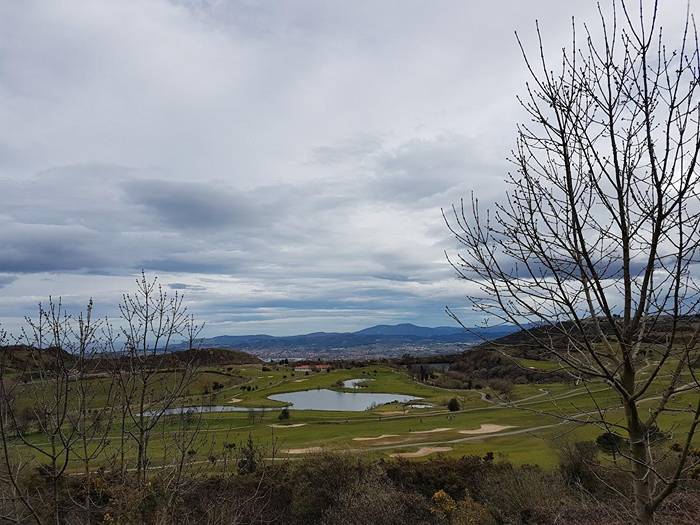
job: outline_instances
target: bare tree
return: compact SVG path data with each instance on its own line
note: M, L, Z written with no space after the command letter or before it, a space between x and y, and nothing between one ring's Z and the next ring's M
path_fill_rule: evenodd
M4 465L14 492L35 521L40 521L40 514L31 503L28 493L23 493L21 473L36 469L51 485L51 502L43 507L49 508L54 522L62 521L60 492L64 477L71 461L79 461L88 486L91 478L91 463L100 456L108 444L110 395L113 382L94 371L95 355L103 349L98 332L101 321L93 319L93 301L88 302L86 310L73 317L67 313L61 301L50 298L47 306L40 304L37 316L33 318L28 317L18 345L1 345L0 368L0 409L2 413L0 436L2 440ZM78 506L84 510L85 522L89 521L93 506L88 489ZM17 511L15 515L22 521L22 513ZM16 444L23 444L24 452Z
M700 60L695 23L688 12L675 49L666 48L657 5L642 1L634 7L623 1L600 10L600 26L594 31L584 25L581 39L574 22L572 44L551 64L546 57L539 26L536 59L531 58L518 38L530 79L520 103L531 119L518 127L517 146L511 156L516 170L506 179L509 189L503 201L484 211L475 197L443 214L448 226L462 247L460 255L448 258L460 277L472 284L471 305L486 316L518 325L543 352L556 359L590 392L594 413L570 415L568 420L592 424L626 435L629 445L620 453L627 461L616 463L631 477L633 510L639 523L653 523L655 512L697 465L690 452L700 416L700 383L696 375L700 321L698 314L697 252L700 239L700 210L697 161L700 150L700 109L698 95ZM673 456L655 447L653 437L662 416L679 422L680 442ZM620 402L611 408L600 405L590 383L604 385Z
M46 504L55 523L61 523L61 500L60 487L71 459L72 451L78 437L75 426L70 424L70 413L73 398L71 388L72 356L64 349L72 347L71 319L60 299L49 298L48 305L40 304L36 318L27 317L21 340L25 343L29 355L25 363L28 380L17 393L29 406L40 437L37 442L31 430L25 433L17 422L17 410L12 404L5 405L16 431L15 437L39 458L38 472L50 483L50 502Z
M143 272L137 282L136 293L125 294L119 307L125 359L116 361L116 372L124 414L123 430L135 444L137 451L136 470L139 483L146 482L149 463L149 442L152 432L160 420L183 394L196 371L192 359L172 370L164 368L163 363L178 337L186 336L189 349L193 347L202 328L188 313L183 303L183 296L177 293L170 297L154 279L149 280Z
M114 377L102 364L102 358L107 347L103 335L103 327L106 321L94 318L93 301L90 300L84 312L80 312L67 327L71 337L65 341L63 349L70 355L72 362L70 373L71 385L71 401L67 419L76 436L76 442L71 451L72 456L71 460L76 460L82 465L82 472L87 490L83 490L83 501L75 503L84 511L86 523L90 521L94 503L91 498L92 468L94 462L103 459L103 455L110 443L109 436L112 426L114 411L112 405L116 383Z
M12 411L15 407L16 393L18 382L11 377L13 375L9 372L8 357L9 350L7 333L0 328L0 444L2 448L2 474L1 479L3 487L2 493L2 521L20 523L32 521L39 524L43 522L32 500L30 492L27 488L23 486L22 479L29 463L11 448L11 440L14 433L14 428Z

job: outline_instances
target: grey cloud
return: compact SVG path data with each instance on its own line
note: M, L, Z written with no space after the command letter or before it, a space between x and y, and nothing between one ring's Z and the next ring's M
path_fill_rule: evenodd
M505 172L505 161L501 165L487 162L475 141L454 135L439 135L429 139L414 139L406 142L394 149L384 152L377 160L374 178L371 184L376 193L386 199L412 200L429 198L444 193L463 182L477 178L485 185L490 177Z
M245 199L243 195L231 193L215 186L192 183L175 183L163 180L144 180L127 183L124 188L129 201L143 207L159 221L166 226L182 229L206 229L232 225L246 227L259 222L260 210L255 204Z
M129 228L134 216L125 209L116 190L120 182L129 177L134 171L124 166L90 163L55 167L18 180L8 179L0 179L7 202L3 212L11 217L15 222L24 224L65 225L77 225L103 231L122 231Z
M319 146L313 149L312 154L313 161L323 165L330 166L349 162L356 163L370 156L379 152L383 142L377 137L366 135L359 135L342 142L335 144Z
M113 263L100 249L99 235L82 227L66 227L26 225L14 225L10 228L6 227L0 231L0 244L4 247L0 253L0 272L20 272L25 273L49 271L70 271L109 266Z
M201 291L206 290L206 287L199 285L186 284L186 283L173 282L168 284L168 287L174 290L182 290Z
M235 259L194 253L190 255L184 254L169 253L159 258L149 259L145 259L138 264L148 270L158 272L188 273L199 274L234 274L240 272L242 269L239 263Z
M16 275L6 274L0 274L0 288L6 287L7 286L15 281L16 281L17 277Z

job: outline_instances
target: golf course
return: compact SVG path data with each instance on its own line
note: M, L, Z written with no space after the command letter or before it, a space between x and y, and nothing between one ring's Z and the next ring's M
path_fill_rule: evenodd
M593 440L604 431L597 426L581 424L591 416L603 413L612 426L623 416L609 388L603 383L597 388L561 382L514 385L507 399L488 388L466 390L441 388L420 382L405 367L383 363L346 368L332 368L322 371L295 371L294 365L259 363L200 368L195 370L181 396L161 413L151 438L152 469L168 463L168 444L174 434L191 435L188 445L188 462L212 462L230 448L251 439L262 449L267 460L293 459L325 452L357 454L373 458L403 458L420 460L441 454L452 457L492 455L515 464L534 464L549 469L557 464L562 443ZM105 410L109 379L98 375L89 381L91 411ZM46 383L39 381L30 381L20 387L18 398L19 411L25 402L28 408L37 396L45 396ZM14 447L31 455L48 445L45 435L28 428L23 436L28 443L14 442ZM687 424L682 413L668 412L659 419L660 426L672 440L675 431L681 432ZM154 396L178 380L180 372L166 370L157 373L151 387ZM324 409L305 409L276 399L299 396L322 404ZM519 366L552 371L559 367L555 362L520 359ZM663 378L658 378L647 397L650 401L659 396L664 387ZM119 440L115 430L106 436L106 450ZM680 407L688 404L682 392L674 396L673 404ZM374 396L380 396L382 403L371 402ZM457 404L448 408L448 403L456 398ZM637 380L645 381L643 370ZM673 363L664 365L670 373ZM67 467L78 469L78 462ZM337 403L346 409L334 409Z

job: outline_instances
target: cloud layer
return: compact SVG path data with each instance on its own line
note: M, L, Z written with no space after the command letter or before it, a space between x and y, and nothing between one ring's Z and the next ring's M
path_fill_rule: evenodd
M80 2L6 2L0 8L0 194L0 313L11 328L42 296L63 295L70 304L83 304L91 294L106 314L141 268L158 275L171 288L185 293L194 313L208 321L208 334L264 332L276 334L359 328L377 322L447 323L442 307L460 304L464 290L445 262L443 250L455 248L441 221L440 209L475 190L488 200L501 192L516 121L523 119L515 99L526 78L511 31L518 28L532 44L534 17L540 18L552 50L567 42L570 15L592 18L595 4L571 6L554 0L491 2L341 2L311 1L271 3L149 0Z

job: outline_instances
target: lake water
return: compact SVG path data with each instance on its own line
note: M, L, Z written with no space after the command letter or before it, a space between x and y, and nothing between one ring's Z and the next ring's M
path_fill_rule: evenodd
M225 405L213 405L209 406L176 407L167 409L162 414L167 416L172 415L176 415L190 413L194 414L203 413L236 412L242 412L266 410L271 411L277 409L268 408L264 409L260 408L252 408L240 407ZM153 412L148 411L144 414L149 417L153 415Z
M301 410L311 410L364 411L374 406L394 402L405 402L417 399L416 397L407 395L383 393L369 393L341 392L325 389L319 389L271 395L269 399L293 404L290 408Z
M399 394L381 393L339 392L327 389L316 389L271 395L268 399L290 404L289 409L304 410L339 411L363 411L375 406L396 402L404 403L420 399L413 396ZM163 415L175 415L187 413L214 413L225 412L270 411L279 411L282 407L253 408L225 405L214 405L212 406L177 407L165 410ZM152 415L148 411L146 415Z

